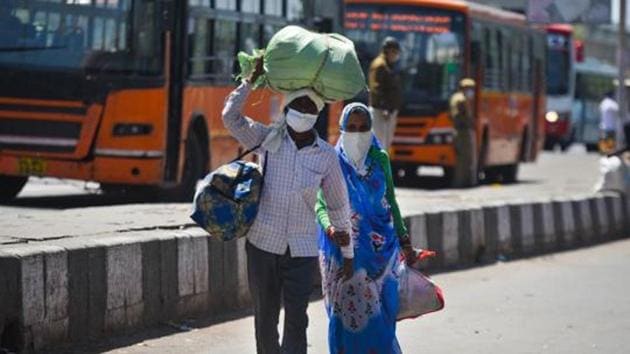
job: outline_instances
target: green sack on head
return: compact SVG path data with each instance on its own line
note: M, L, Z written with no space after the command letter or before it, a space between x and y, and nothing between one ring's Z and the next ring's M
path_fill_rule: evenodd
M320 95L327 101L331 102L353 98L366 87L365 79L352 41L339 34L320 34L312 32L297 26L286 26L272 37L265 50L254 51L253 56L243 52L238 53L238 58L241 70L240 77L247 77L253 71L255 59L263 55L265 74L254 84L258 86L267 85L276 91L287 92L298 90L304 88L310 88Z

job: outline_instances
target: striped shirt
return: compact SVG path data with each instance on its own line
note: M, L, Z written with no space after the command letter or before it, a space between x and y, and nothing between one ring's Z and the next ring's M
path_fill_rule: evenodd
M312 145L299 149L287 133L283 139L278 151L268 153L264 185L260 201L258 215L247 236L249 242L261 250L280 255L285 254L288 248L293 257L316 257L318 253L318 228L314 209L320 187L328 206L328 211L332 225L339 230L350 231L348 192L334 148L329 144L318 137ZM224 125L239 142L247 148L252 148L260 144L268 134L271 128L242 115L242 109L251 90L251 84L243 83L228 96L222 114ZM263 156L265 151L262 147L259 152Z

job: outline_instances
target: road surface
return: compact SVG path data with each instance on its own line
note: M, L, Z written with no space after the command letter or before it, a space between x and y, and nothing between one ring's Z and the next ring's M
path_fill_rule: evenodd
M400 322L397 333L404 353L480 353L551 353L562 354L591 353L630 354L630 283L627 278L630 271L630 239L583 249L436 275L432 278L443 288L446 299L446 307L443 311L414 320ZM193 330L181 332L168 326L146 331L134 336L113 338L91 346L74 347L64 353L105 352L115 354L163 353L214 354L255 353L252 316L208 326L204 320L189 323ZM309 310L311 325L308 332L309 354L326 353L326 317L321 299L311 303Z

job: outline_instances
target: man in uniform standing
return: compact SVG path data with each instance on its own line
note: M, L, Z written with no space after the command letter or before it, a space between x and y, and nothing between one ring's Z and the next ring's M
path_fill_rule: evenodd
M451 96L449 104L451 118L456 131L454 140L455 156L455 161L453 181L453 186L458 188L467 187L471 187L477 184L478 180L477 151L475 124L474 117L474 109L475 81L469 78L465 78L460 81L458 90Z
M387 37L383 42L380 55L375 58L370 65L368 78L369 84L369 104L373 117L373 130L384 149L388 150L392 143L396 126L398 111L402 102L402 87L399 73L394 70L395 63L399 60L400 54L400 45L396 39L392 37Z

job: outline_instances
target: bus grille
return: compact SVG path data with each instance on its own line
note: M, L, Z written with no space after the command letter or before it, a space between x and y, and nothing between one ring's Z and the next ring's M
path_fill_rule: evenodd
M73 153L76 149L81 131L81 123L74 122L41 120L13 119L12 118L0 118L0 150L35 151L40 152L63 153Z

